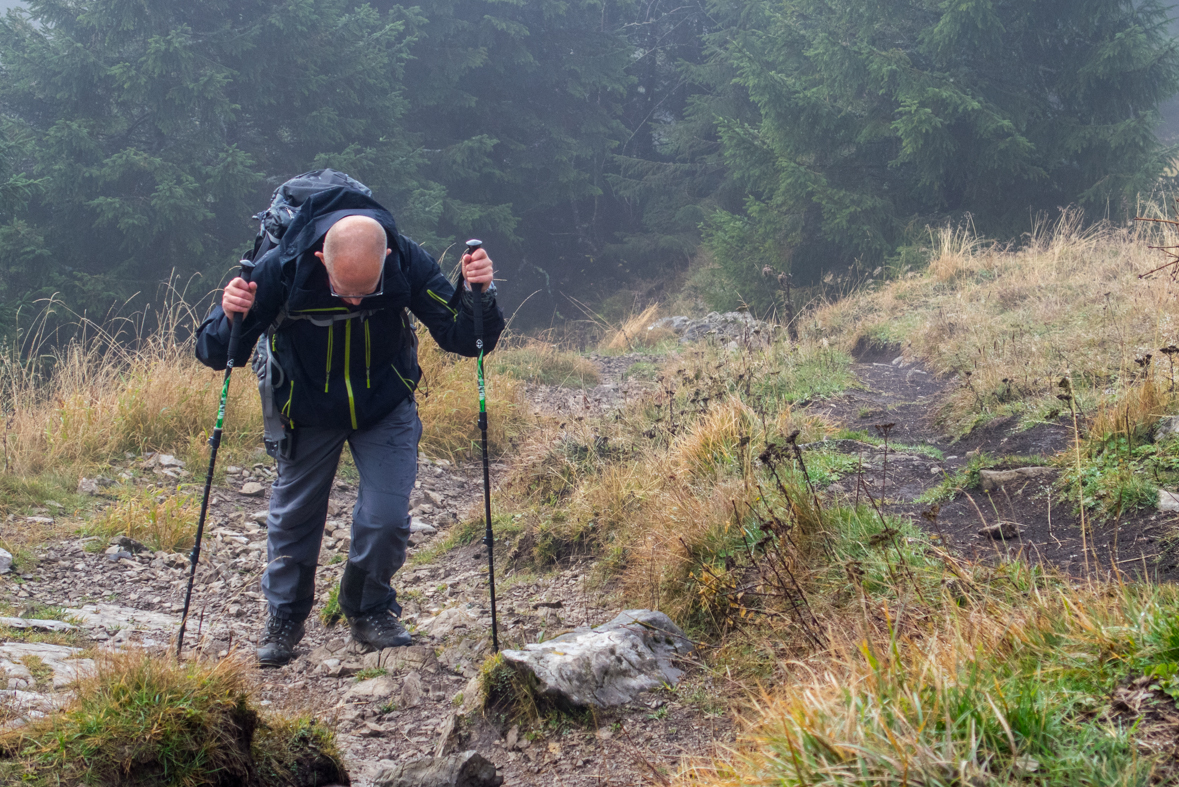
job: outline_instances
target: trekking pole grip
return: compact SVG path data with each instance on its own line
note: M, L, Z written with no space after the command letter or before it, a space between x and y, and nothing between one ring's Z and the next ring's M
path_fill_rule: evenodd
M234 312L231 318L231 330L228 348L228 361L227 365L230 369L235 366L235 358L240 347L241 327L245 317L242 313ZM239 275L248 285L255 264L247 260L242 260Z
M483 347L483 328L482 289L476 289L477 285L471 284L473 316L477 350L482 351ZM472 239L466 242L466 253L471 256L482 247L482 240Z

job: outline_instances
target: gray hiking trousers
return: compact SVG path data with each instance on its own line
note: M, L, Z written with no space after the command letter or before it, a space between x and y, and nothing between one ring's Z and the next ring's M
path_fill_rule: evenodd
M278 477L272 488L268 520L268 564L261 583L272 615L302 620L308 616L314 603L315 577L332 484L345 440L349 443L360 477L359 494L353 513L351 544L339 595L341 610L350 617L386 609L401 613L389 578L404 564L410 531L409 500L416 478L418 444L422 429L413 398L402 403L380 421L364 429L298 428L294 459L278 459Z

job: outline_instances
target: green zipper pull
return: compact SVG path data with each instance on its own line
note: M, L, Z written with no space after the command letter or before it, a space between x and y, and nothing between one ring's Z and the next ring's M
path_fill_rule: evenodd
M328 336L326 359L325 384L324 392L328 394L332 361L332 357L334 333L334 323L328 326L329 335Z
M371 342L368 318L366 316L364 320L365 340L366 381L366 387L371 389Z

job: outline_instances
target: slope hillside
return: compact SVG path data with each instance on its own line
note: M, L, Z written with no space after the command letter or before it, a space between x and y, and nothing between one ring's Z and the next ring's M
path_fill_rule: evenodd
M1170 492L1179 492L1174 359L1178 286L1167 274L1138 278L1164 262L1148 245L1177 245L1160 227L1081 227L1068 216L1010 250L952 228L931 232L927 266L896 273L801 312L794 341L787 327L734 315L660 315L652 308L591 337L595 351L576 354L542 338L513 337L489 359L499 637L505 650L537 646L641 608L666 612L696 645L669 658L677 677L611 708L570 708L492 654L471 367L422 344L429 386L410 563L395 578L416 645L397 653L363 653L350 644L333 599L346 552L357 478L346 462L333 492L317 587L319 601L298 660L278 670L253 671L248 660L265 611L257 583L265 561L265 501L274 468L257 450L258 414L248 378L236 381L198 584L189 663L222 670L242 719L261 719L252 759L264 783L323 785L322 772L361 785L393 784L396 767L475 749L511 784L1161 784L1179 777L1179 595L1170 583L1178 559ZM126 726L99 736L88 720L139 673L188 685L149 665L169 662L206 457L203 436L219 390L218 377L197 368L178 332L144 339L122 355L80 342L59 351L53 364L11 356L4 367L6 426L0 543L16 560L0 578L1 773L27 773L30 784L75 783L97 768L133 768L132 757L186 768L186 784L219 784L201 732L182 745ZM196 731L222 723L180 692L153 691L119 707L199 720ZM111 655L147 653L142 663Z

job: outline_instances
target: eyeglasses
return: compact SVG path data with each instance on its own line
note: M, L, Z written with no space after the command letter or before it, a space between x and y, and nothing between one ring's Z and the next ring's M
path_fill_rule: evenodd
M343 294L336 291L329 276L329 288L332 296L342 299L361 299L371 297L379 296L383 294L384 275L384 267L382 267L380 279L378 281L376 289L372 292L361 294Z

